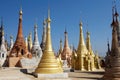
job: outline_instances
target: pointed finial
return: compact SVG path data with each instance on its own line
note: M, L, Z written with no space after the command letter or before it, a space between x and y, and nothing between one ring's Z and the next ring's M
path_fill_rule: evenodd
M114 5L112 8L112 16L113 20L111 24L112 28L115 24L114 15L115 14L114 9Z
M107 41L108 51L110 51L109 39Z
M67 31L65 27L65 31L64 34L67 34Z
M46 25L46 21L44 16L43 25Z
M3 31L3 18L1 16L1 27Z
M13 37L14 36L10 35L10 39L13 39Z
M87 31L87 35L90 35L90 32Z
M60 43L62 43L62 39L60 39Z
M22 6L21 5L19 14L22 15L23 14L22 10Z
M48 15L47 22L51 22L50 15L50 8L48 8Z
M82 26L82 22L81 20L79 25Z
M37 17L35 20L34 28L37 28Z
M37 24L34 24L34 28L37 28Z
M48 18L50 18L50 8L48 8Z

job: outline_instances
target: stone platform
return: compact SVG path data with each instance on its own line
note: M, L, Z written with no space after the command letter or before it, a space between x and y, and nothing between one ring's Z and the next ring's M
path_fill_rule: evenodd
M34 73L34 74L37 78L41 78L54 79L60 79L58 78L63 79L67 79L68 77L68 73L62 73L50 74L38 74Z

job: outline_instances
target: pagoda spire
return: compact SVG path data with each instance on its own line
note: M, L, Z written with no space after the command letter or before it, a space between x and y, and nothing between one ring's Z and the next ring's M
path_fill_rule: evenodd
M3 18L1 16L1 27L2 31L4 27L3 24Z
M28 43L28 51L31 52L33 42L32 44L32 33L30 32L27 39Z
M67 48L69 47L68 40L68 34L66 30L66 28L64 33L65 35L65 40L64 47L68 47Z
M87 49L84 41L83 32L82 26L82 22L81 21L79 25L80 27L80 36L79 43L77 51L82 55L83 54L87 54L86 51L87 53ZM85 53L80 53L83 51L84 52L85 50Z
M7 50L5 46L5 42L4 33L3 25L3 21L1 20L2 33L2 42L1 40L0 50L3 51L7 52Z
M112 44L111 49L111 53L114 53L110 55L115 55L114 52L115 54L118 47L118 38L116 26L113 26L112 33Z
M62 44L62 39L60 39L60 44L59 55L61 54L63 49Z
M5 46L5 40L4 36L3 23L2 18L1 21L1 28L2 28L1 32L2 30L1 34L1 38L0 51L0 56L1 64L0 62L1 66L4 66L4 63L6 59L7 54L7 50Z
M43 32L42 37L42 41L40 45L42 49L42 51L43 51L45 47L46 37L46 22L44 18L43 25Z
M86 46L89 52L90 51L92 50L91 45L90 38L90 34L87 30L87 35L86 42Z
M79 60L77 64L75 69L78 70L85 70L85 65L87 65L84 60L82 56L86 56L88 52L88 51L85 44L83 34L82 26L82 22L81 21L79 25L80 27L80 33L79 42L77 50L76 54L77 52L77 56Z
M22 29L22 16L23 12L22 11L22 7L19 12L19 20L18 31L17 38L21 38L22 37L23 39L23 35L21 34L23 34Z
M49 75L59 73L63 73L63 72L60 65L58 63L55 57L54 52L52 48L51 36L51 32L50 23L51 22L50 15L50 10L48 10L48 17L46 21L47 22L47 26L46 39L45 50L43 51L43 55L39 64L36 70L35 69L35 73L39 75L42 74L51 74ZM49 77L48 75L47 77Z
M63 66L67 67L68 66L69 68L71 65L71 59L72 51L70 49L68 42L68 35L66 29L65 30L64 34L65 36L64 47L62 52L61 55L61 59L65 61L64 62ZM66 62L67 62L67 63L66 64ZM67 65L67 66L66 66L66 65Z
M0 33L0 46L2 43L2 32L5 32L3 31L4 27L3 22L3 18L1 16L1 22Z
M110 56L110 49L109 40L107 45L108 47L108 52Z
M47 28L46 41L46 45L45 50L48 51L53 51L52 46L51 38L51 34L50 21L51 23L50 14L50 10L48 8L48 17L46 21L47 23Z
M18 31L17 35L16 40L12 49L9 56L12 57L24 57L22 56L27 57L29 57L27 56L32 57L32 55L28 53L28 52L25 42L23 35L22 28L22 16L23 12L22 11L22 7L19 12L19 20L18 27ZM20 66L19 64L18 66ZM15 65L14 64L14 66L15 66Z
M120 80L120 63L119 65L120 59L120 45L119 40L119 36L118 32L119 34L119 30L118 30L120 26L118 25L111 25L112 27L112 41L111 45L112 43L111 48L110 55L108 55L110 56L106 55L106 61L105 59L106 64L105 69L105 73L103 77L104 80ZM108 46L109 48L109 45Z
M10 36L10 51L12 48L14 44L13 37L14 36Z
M34 27L34 40L32 49L32 53L34 57L40 57L41 59L42 55L42 51L40 47L38 38L37 29L37 24L35 24Z
M68 40L68 35L66 29L65 30L64 34L65 36L64 46L63 50L61 54L61 59L63 60L67 60L68 57L69 59L72 53L69 47Z

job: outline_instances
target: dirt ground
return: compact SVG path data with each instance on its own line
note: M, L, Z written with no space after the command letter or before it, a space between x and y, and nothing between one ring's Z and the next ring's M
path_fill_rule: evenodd
M0 69L0 80L103 80L101 79L104 73L104 70L94 71L88 72L86 71L82 72L84 71L80 71L70 72L70 69L64 69L64 72L67 73L68 73L69 78L67 79L50 79L36 78L31 74L27 74L25 73L25 69L17 68L4 68Z

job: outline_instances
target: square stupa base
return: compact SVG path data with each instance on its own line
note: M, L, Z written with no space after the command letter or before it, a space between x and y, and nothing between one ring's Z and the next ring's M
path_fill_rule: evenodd
M46 74L34 73L34 76L38 78L42 78L55 79L67 79L68 77L68 73L62 73L50 74Z

